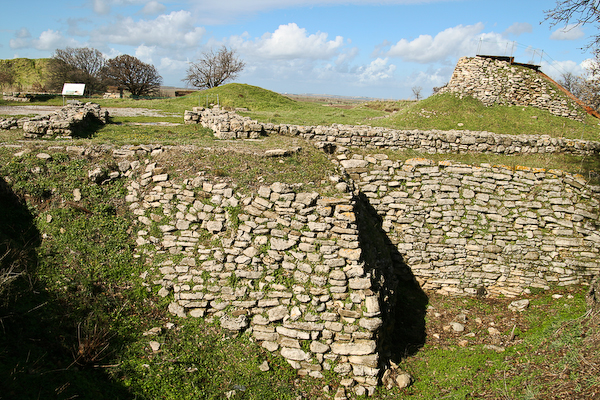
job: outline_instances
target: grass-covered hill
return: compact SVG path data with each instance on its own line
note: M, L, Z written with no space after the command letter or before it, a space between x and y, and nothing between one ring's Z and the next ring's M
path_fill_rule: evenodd
M243 192L278 181L303 184L303 188L324 193L331 189L335 166L323 152L297 138L268 137L250 141L219 141L199 125L164 126L160 122L182 122L183 110L218 102L226 108L247 108L244 114L263 121L314 125L338 123L387 126L400 129L471 129L513 134L545 134L575 138L598 139L598 121L589 119L583 123L552 116L537 109L510 107L485 107L467 98L461 100L449 95L435 96L419 102L375 102L356 104L299 101L250 85L232 84L180 98L148 100L119 99L111 100L93 99L104 107L135 107L165 111L163 116L116 117L85 137L67 141L23 141L22 130L0 131L0 389L0 398L21 399L224 399L332 399L340 379L327 373L325 380L301 379L283 359L255 345L249 333L232 335L210 320L176 318L167 312L168 301L158 295L158 287L147 280L150 264L136 249L136 216L124 202L128 180L115 179L99 185L90 181L87 172L100 166L117 168L114 158L107 154L97 157L65 151L68 146L102 149L104 145L197 145L198 152L172 150L157 156L137 154L141 164L157 162L178 182L201 174L217 182L225 181ZM507 311L511 299L450 298L428 292L425 343L416 354L404 357L399 365L416 379L412 386L403 390L379 388L374 399L572 399L595 399L600 391L600 333L597 312L587 312L585 300L586 287L554 288L550 292L530 291L530 307L520 314ZM410 151L386 152L395 159L425 157L466 162L553 168L588 174L599 169L597 159L556 155L539 155L511 157L476 154L434 156ZM302 152L285 159L261 157L266 149L302 146ZM460 318L468 326L469 334L454 332L449 325ZM61 97L38 104L62 105ZM409 292L400 304L415 302ZM21 105L0 100L0 106ZM266 360L269 371L258 369ZM494 346L487 343L493 334Z
M587 114L582 122L553 115L546 111L531 107L495 106L487 107L477 100L470 97L460 98L452 94L435 95L421 101L376 101L357 104L353 102L342 104L332 101L311 102L307 101L298 101L277 93L254 86L234 83L188 95L184 97L160 100L145 100L119 99L108 102L97 101L102 104L126 107L135 106L161 109L166 112L180 113L195 106L204 106L217 103L228 109L245 108L249 111L239 111L244 115L249 116L262 122L283 123L303 125L328 125L333 123L353 125L366 125L387 127L395 129L422 129L486 131L503 134L534 134L577 139L596 140L600 138L600 120Z
M45 58L39 59L18 58L12 59L0 60L0 67L5 66L9 67L14 73L14 82L11 87L3 87L2 90L14 90L19 91L23 90L30 91L40 91L46 86L47 72L47 67L50 59Z

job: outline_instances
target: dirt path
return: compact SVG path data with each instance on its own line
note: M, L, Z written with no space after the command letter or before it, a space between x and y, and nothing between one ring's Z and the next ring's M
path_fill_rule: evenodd
M0 115L25 115L29 114L48 115L62 108L61 106L47 106L25 105L23 106L0 106ZM143 108L113 108L109 107L105 110L108 110L110 116L140 116L157 117L176 116L176 114L169 113L165 113L159 110L155 110Z

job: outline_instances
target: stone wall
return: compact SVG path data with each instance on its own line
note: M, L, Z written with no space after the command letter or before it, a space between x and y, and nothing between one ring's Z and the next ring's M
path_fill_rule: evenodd
M354 126L335 124L331 126L302 126L285 124L277 125L269 123L260 123L232 112L219 109L207 109L196 106L193 111L186 111L184 118L186 124L198 123L213 130L216 137L222 139L255 138L265 135L277 134L301 137L314 143L318 146L332 151L336 148L356 147L370 149L413 149L423 153L434 154L461 153L474 152L512 155L538 153L555 153L581 155L594 155L600 153L600 142L573 139L553 138L547 135L510 135L485 132L453 130L449 131L431 130L427 131L415 130L396 130L387 128L364 126Z
M424 289L449 294L472 295L483 293L512 296L521 295L530 287L547 289L553 285L569 285L589 282L599 270L600 235L597 230L599 222L599 187L588 186L584 178L559 171L515 167L483 165L478 167L447 162L436 163L426 159L411 159L404 162L391 160L380 154L364 157L357 155L350 158L339 156L339 162L355 183L357 192L376 209L389 238Z
M170 298L169 312L184 318L201 317L218 320L225 329L248 331L259 345L284 357L303 376L321 377L331 370L358 394L373 393L383 370L389 367L389 349L400 340L397 329L424 327L425 310L410 309L411 322L401 320L406 314L399 297L407 282L417 281L423 289L458 295L516 296L537 288L585 283L599 271L600 236L598 232L600 188L587 185L583 178L559 171L484 165L478 167L423 159L393 160L382 154L363 156L349 152L334 157L343 185L337 185L338 194L330 196L302 190L302 184L292 186L276 183L246 192L197 170L195 176L173 178L157 163L171 153L208 151L199 147L146 145L117 147L106 145L92 147L66 146L65 151L102 159L111 153L116 162L108 162L114 169L99 180L91 170L90 179L99 184L108 179L128 179L126 202L136 218L137 257L143 258L148 268L143 277L162 297Z
M349 193L333 197L324 197L314 192L298 192L288 185L278 183L261 187L256 194L241 194L227 184L213 182L200 176L177 183L170 180L168 174L154 163L150 163L129 186L127 200L138 219L139 226L137 243L141 252L159 267L154 284L161 284L160 296L174 296L168 310L182 317L219 317L222 326L232 330L249 330L260 345L269 351L279 353L301 374L321 378L324 370L331 370L354 381L366 391L373 391L378 379L379 367L379 329L383 323L381 315L379 293L373 290L378 274L365 264L359 240L355 198Z
M185 110L184 115L184 123L189 124L201 124L205 127L213 130L215 136L219 139L256 139L265 133L263 125L247 117L243 117L233 112L222 109L218 106L212 108L194 107L192 111Z
M58 111L51 114L42 116L26 117L18 119L12 117L4 119L0 118L0 129L11 129L22 128L24 132L24 137L28 138L55 137L70 138L74 135L86 134L90 124L99 123L103 124L107 122L108 118L108 111L102 111L98 104L90 103L84 104L70 104Z
M2 95L3 100L7 101L20 102L30 102L32 97L32 96L25 94L17 93L13 93L7 94L9 93L3 93L3 97Z
M585 112L576 102L569 98L551 82L535 70L497 59L477 56L478 57L463 57L459 59L451 79L447 86L441 89L439 93L452 93L474 97L479 100L487 106L495 104L522 106L530 106L546 110L555 115L578 120L582 120Z

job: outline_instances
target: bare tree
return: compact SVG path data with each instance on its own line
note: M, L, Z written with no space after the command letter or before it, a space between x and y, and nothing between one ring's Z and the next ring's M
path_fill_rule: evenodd
M108 82L116 85L125 87L133 96L146 96L158 93L162 81L162 77L158 73L154 66L143 62L137 58L129 55L121 55L107 61L107 65L103 70L102 74Z
M187 77L182 80L190 86L200 88L212 88L221 85L227 81L235 79L240 72L244 69L245 63L238 58L235 51L223 45L217 52L211 51L203 53L203 57L196 63L190 63L187 72Z
M566 72L562 74L557 82L575 96L581 99L581 94L583 86L585 85L585 81L584 77L576 75L571 72Z
M563 24L567 26L570 24L578 25L589 24L597 25L595 26L600 29L600 5L598 0L556 0L556 5L554 9L543 11L546 15L546 20L552 20L552 26ZM588 48L600 44L600 32L591 37L591 41L588 45Z
M106 60L103 55L99 50L87 47L79 48L74 48L68 47L65 49L56 49L48 68L49 72L49 86L55 90L60 90L65 82L74 83L86 83L86 91L92 93L104 91L106 86L102 80L101 72L106 64Z
M582 101L598 112L600 109L600 49L596 49L593 53L594 57L589 64L585 76L580 79L580 88L578 96Z
M423 88L420 86L413 86L411 89L413 94L415 97L418 102L421 98L421 93Z

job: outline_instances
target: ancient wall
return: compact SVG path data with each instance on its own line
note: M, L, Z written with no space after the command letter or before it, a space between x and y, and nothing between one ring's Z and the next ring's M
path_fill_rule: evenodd
M12 129L21 128L24 132L24 137L29 138L55 137L66 138L70 138L74 135L85 133L91 124L96 123L105 124L108 119L108 111L102 109L98 104L90 103L83 104L77 103L68 105L55 112L48 115L40 115L32 117L25 117L18 119L13 117L5 118L0 118L0 129Z
M555 115L578 120L582 120L585 113L577 103L568 97L552 83L534 70L526 67L515 65L503 60L476 56L478 57L463 57L459 59L451 79L447 86L441 89L439 93L452 93L474 97L479 100L487 106L495 104L522 106L529 106L546 110Z
M478 293L513 296L520 295L531 287L548 289L551 285L569 285L589 282L599 271L600 236L598 232L600 188L587 186L585 179L559 171L501 166L482 165L478 167L447 162L436 163L426 159L412 159L405 161L393 161L380 154L364 157L358 155L348 158L344 155L338 156L340 164L355 182L357 191L378 211L384 230L424 289L449 294L474 295Z
M348 376L367 390L374 391L379 371L378 332L382 324L379 294L372 289L376 275L362 260L354 197L348 193L333 197L323 197L314 192L297 192L287 185L278 183L261 187L256 194L241 194L226 184L213 182L200 176L177 183L170 180L164 170L152 163L147 165L136 180L131 182L127 199L133 212L138 216L138 244L141 253L153 260L157 268L154 284L161 284L160 296L174 296L168 310L182 317L219 317L222 326L232 330L249 330L257 342L267 350L281 354L300 374L320 378L323 370L331 370L343 376Z
M261 123L225 110L197 107L192 111L185 111L184 123L198 123L213 130L216 137L222 139L256 138L262 135L278 134L301 137L312 142L321 147L357 147L371 149L413 149L423 153L437 154L477 152L512 155L535 153L556 153L582 155L598 154L600 150L600 142L560 138L552 138L547 135L510 135L485 132L455 130L449 131L431 130L427 131L415 130L396 130L387 128L364 126L354 126L335 124L331 126L303 126L284 124L278 125L267 123Z
M423 289L458 295L521 295L531 288L584 283L599 272L600 235L597 230L600 188L588 186L582 178L558 171L485 165L479 167L420 159L397 161L380 154L365 157L348 151L333 158L346 185L337 185L338 194L326 195L279 183L244 192L222 180L206 177L203 171L174 179L155 160L169 157L170 152L207 151L203 148L151 145L117 147L106 145L89 148L74 146L52 148L90 157L113 155L113 170L100 179L90 170L89 179L99 183L107 179L128 179L126 202L137 219L135 229L138 256L149 266L143 277L161 296L170 299L169 312L186 318L201 317L216 319L227 329L249 331L256 342L267 350L282 355L300 374L319 378L331 370L343 378L343 384L359 394L373 392L383 369L389 367L386 357L391 342L398 341L394 324L401 324L399 281L417 280Z

